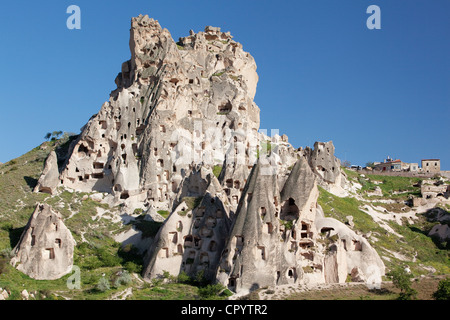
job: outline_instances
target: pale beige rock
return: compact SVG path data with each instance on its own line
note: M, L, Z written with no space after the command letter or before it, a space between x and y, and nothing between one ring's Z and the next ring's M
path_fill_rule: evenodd
M354 267L351 271L351 273L350 274L353 282L366 282L366 280L367 280L362 272L359 267Z
M333 142L315 142L314 148L296 149L289 144L287 136L258 131L260 123L260 111L254 100L258 78L255 61L229 33L211 25L199 32L192 31L175 43L168 30L162 28L156 20L141 15L131 20L130 39L131 59L123 63L115 82L118 88L111 92L109 99L82 129L82 133L70 148L70 154L58 179L64 187L85 192L107 193L101 198L95 194L95 199L114 206L120 203L127 211L144 208L149 219L161 221L158 210L166 210L171 213L148 248L143 273L145 279L161 277L165 271L177 276L182 271L193 277L202 271L207 279L221 282L235 292L248 292L265 286L343 282L355 267L368 279L376 272L384 274L384 265L379 265L376 253L368 242L334 219L325 220L318 206L319 186L339 196L346 195L348 182L340 168L340 161L334 155ZM120 236L122 242L137 240L139 234L134 230ZM363 249L355 254L351 239L355 239ZM216 165L222 166L217 179L212 172ZM323 227L329 231L322 234Z
M21 291L21 296L23 300L28 300L29 298L29 294L27 290L25 289Z
M143 274L146 278L162 277L165 270L174 275L184 272L194 278L199 272L203 272L204 277L209 280L214 280L217 266L228 234L231 222L228 200L219 182L209 169L203 168L198 171L194 171L182 183L179 195L180 202L174 209L158 233L145 258L145 266ZM197 192L196 186L202 187L201 193L192 193L191 188ZM195 203L197 207L192 208Z
M346 217L347 221L346 223L352 228L354 227L353 216L349 216L351 215L347 216Z
M58 165L57 160L57 156L55 151L52 151L47 158L45 164L43 172L33 192L43 192L51 194L54 194L60 182L59 177Z
M73 264L73 253L75 242L70 232L64 224L60 214L56 212L47 204L38 204L35 210L25 228L18 243L13 250L14 256L11 260L11 264L20 271L37 280L52 280L57 279L70 272Z
M363 236L357 234L340 221L330 218L323 217L323 212L320 206L318 206L315 226L319 232L327 232L329 237L337 236L342 244L342 248L345 252L346 268L346 274L350 274L353 269L357 266L360 276L366 278L366 283L370 286L379 286L385 273L385 267L383 262L375 250ZM344 266L344 264L338 264L338 267Z
M0 300L4 300L8 299L9 295L7 291L5 290L7 289L4 289L0 288Z
M254 59L227 33L221 32L220 28L208 27L203 31L184 37L176 44L167 30L160 27L159 22L141 15L131 20L130 43L131 59L123 64L116 81L118 88L112 92L109 101L104 103L99 113L91 118L78 139L71 147L71 155L60 176L63 186L86 192L98 191L111 193L117 202L124 202L137 206L143 202L154 205L158 209L171 209L181 181L196 164L222 165L226 157L235 157L228 150L234 150L233 145L240 150L246 169L255 153L249 150L258 144L250 141L259 126L259 109L253 100L258 78ZM243 172L239 181L242 188L247 172ZM233 165L227 172L232 175L236 170Z

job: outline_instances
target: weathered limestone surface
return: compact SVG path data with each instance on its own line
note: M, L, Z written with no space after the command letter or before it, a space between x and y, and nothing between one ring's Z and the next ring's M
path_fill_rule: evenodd
M381 282L381 278L385 272L384 264L375 250L363 236L357 234L343 223L335 219L324 217L322 209L321 210L320 205L316 211L316 229L320 232L328 232L328 238L332 238L336 234L338 237L339 241L336 249L345 252L345 260L338 264L338 269L342 269L342 275L339 279L339 282L345 282L345 278L344 275L351 274L356 267L360 275L362 275L373 285L379 285Z
M13 250L14 257L11 260L11 264L21 271L34 279L43 280L53 280L61 277L71 271L73 263L73 253L75 242L70 231L64 224L59 213L55 212L48 204L38 204L25 228L17 245Z
M340 162L334 155L334 146L331 140L328 142L315 142L313 150L309 149L310 153L310 163L312 168L314 172L318 175L326 182L331 183L335 183L338 176L340 172Z
M263 287L285 284L344 283L348 274L353 274L355 281L365 281L375 285L381 284L381 277L384 273L384 265L376 252L364 238L356 234L344 224L332 218L323 218L323 212L317 202L318 195L317 182L323 176L315 174L310 166L310 154L307 150L297 161L280 192L275 174L266 174L270 172L260 161L253 169L240 201L227 245L223 254L217 275L217 280L235 292L244 293Z
M207 279L221 282L235 292L246 292L265 286L287 284L344 282L349 273L358 281L372 281L375 274L384 274L384 267L368 242L343 224L333 219L324 218L317 201L320 186L336 194L344 194L346 179L340 168L340 161L335 157L333 142L315 142L314 148L294 149L286 135L259 133L260 110L254 101L258 79L255 61L229 33L209 26L202 31L174 41L169 32L147 16L140 15L131 20L130 43L131 59L123 63L116 79L117 88L110 93L110 98L82 129L82 133L72 144L60 175L55 179L53 156L48 159L48 169L40 180L38 191L53 191L58 185L83 192L101 192L109 195L97 199L114 205L123 204L125 209L145 208L147 214L158 220L157 210L169 210L170 214L149 247L145 256L143 276L147 279L162 276L165 270L176 276L182 271L193 277L201 272ZM217 179L213 173L217 168L221 169Z
M103 105L99 113L93 116L72 148L72 154L60 177L64 186L83 191L98 191L111 193L117 201L123 200L143 202L159 207L170 208L178 191L178 185L195 164L206 163L210 165L222 164L226 157L234 157L235 150L241 150L243 164L254 155L248 151L254 143L249 141L248 132L256 133L259 126L259 109L253 101L257 80L256 65L251 55L242 50L242 45L234 41L229 33L220 32L220 28L206 27L204 32L193 33L175 43L167 29L162 29L158 22L143 15L132 19L130 43L131 59L122 65L122 71L116 79L117 89L112 92L110 100ZM233 168L227 171L233 173ZM246 172L239 176L244 177Z
M54 194L58 185L60 184L59 177L58 164L56 152L52 151L48 156L46 160L43 172L33 192L46 192L44 193Z
M178 196L180 201L159 231L145 258L145 268L143 273L144 277L152 278L162 276L163 272L167 271L174 275L184 272L194 278L199 272L203 272L204 277L209 280L214 280L217 266L228 234L231 222L230 207L227 197L217 179L210 170L200 168L194 172L182 182L182 187ZM205 187L199 194L198 186Z

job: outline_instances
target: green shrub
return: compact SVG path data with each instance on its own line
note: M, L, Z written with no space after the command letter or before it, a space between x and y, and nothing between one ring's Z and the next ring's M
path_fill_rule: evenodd
M128 271L124 270L125 271L121 271L120 273L114 281L114 287L118 288L119 287L122 285L127 285L131 283L132 282L132 278L130 273Z
M142 270L142 265L136 263L132 261L128 261L123 265L126 270L131 273L140 273Z
M132 244L128 244L118 249L118 255L122 260L122 265L128 272L133 273L140 273L142 270L143 261L142 256L139 252L139 250Z
M439 282L437 291L433 293L433 298L437 300L450 300L450 278L445 278L447 279L444 279Z
M186 284L191 283L191 280L193 280L189 277L185 271L183 271L178 275L177 280L178 283L182 283Z
M412 274L407 272L404 267L397 267L396 269L392 270L386 274L392 281L395 287L397 287L401 291L398 298L400 300L410 300L415 299L417 295L417 291L411 288L411 280L413 276Z
M215 284L210 284L204 287L198 288L199 298L202 300L218 299L221 295L222 293L225 295L230 294L227 292L225 292L226 289L222 284L219 283Z
M110 285L108 279L105 278L105 277L101 277L96 287L96 289L102 292L104 292L110 289Z
M97 250L97 254L99 259L102 263L103 268L104 267L112 267L119 266L121 262L121 258L117 256L112 254L113 253L108 252L106 248L100 248L98 249Z

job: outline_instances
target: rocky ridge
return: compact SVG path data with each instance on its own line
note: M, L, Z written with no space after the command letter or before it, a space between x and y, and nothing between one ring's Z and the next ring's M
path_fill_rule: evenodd
M294 283L343 283L349 274L354 280L375 284L380 283L384 270L383 263L369 243L346 225L331 218L325 218L317 202L319 186L337 194L345 194L346 179L340 168L340 162L334 155L333 142L316 142L313 148L295 149L284 135L268 136L258 131L260 110L253 100L258 79L255 61L229 33L213 27L174 41L169 32L147 16L140 15L131 20L130 41L131 59L123 63L110 98L82 129L80 136L70 146L69 153L61 170L57 172L57 155L51 152L35 191L53 193L62 188L85 192L99 192L107 194L102 201L113 206L121 204L125 210L141 209L148 213L163 209L171 212L146 252L143 276L147 279L161 276L166 270L175 275L185 271L190 277L202 273L208 280L220 282L235 292L245 293L261 287ZM17 258L13 261L25 261L29 250L19 244L15 251ZM51 270L41 258L35 261L36 267ZM53 273L38 275L47 279L57 277ZM67 252L67 267L71 265L70 246ZM34 234L27 229L22 238ZM28 275L39 271L23 269ZM52 211L45 206L36 210ZM215 168L220 168L220 174L214 175Z

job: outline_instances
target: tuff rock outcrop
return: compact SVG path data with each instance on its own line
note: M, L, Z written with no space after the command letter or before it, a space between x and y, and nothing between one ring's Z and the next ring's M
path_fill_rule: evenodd
M194 276L201 271L207 280L214 280L216 269L228 235L231 223L231 207L227 197L222 187L212 171L205 168L199 168L198 171L193 171L182 183L182 189L189 189L188 196L181 197L179 204L173 211L157 234L155 242L148 252L145 261L144 277L151 278L160 276L165 270L176 276L183 271L189 275ZM203 189L199 192L198 188L190 189L199 185Z
M24 273L33 278L39 280L50 280L57 279L70 272L73 264L73 251L76 244L69 229L64 225L61 215L46 204L38 204L34 212L28 222L22 234L18 243L12 251L14 255L11 260L11 264Z
M370 244L344 224L330 218L324 218L317 200L320 186L336 194L343 194L346 180L335 155L333 142L316 142L314 148L296 149L289 143L287 136L272 132L270 136L259 128L259 109L254 100L258 78L255 61L230 34L214 27L207 27L201 32L193 32L175 42L168 31L147 16L140 15L131 20L130 43L131 59L123 63L116 81L117 89L111 92L110 98L82 129L81 134L72 144L57 181L58 185L79 191L108 193L102 201L113 205L122 204L124 210L144 209L150 216L157 217L157 209L171 212L150 246L144 259L143 276L147 279L163 276L165 270L174 275L184 272L192 276L201 274L211 281L217 281L240 293L266 286L294 283L344 282L349 274L357 281L379 281L384 273L384 266ZM53 190L54 178L44 175L37 191Z
M60 182L59 177L58 165L57 156L55 151L51 151L45 162L43 173L38 181L36 186L34 190L36 192L43 192L51 194L55 193L56 189Z
M364 237L358 235L341 222L331 218L324 218L322 210L317 204L318 192L317 185L323 175L316 175L310 165L310 152L304 152L297 161L284 184L278 184L275 174L269 174L261 160L254 167L244 190L226 248L223 253L217 274L217 280L236 292L246 293L258 288L284 284L345 283L348 274L354 273L355 281L364 281L374 286L380 285L385 265Z
M194 165L204 163L210 166L223 163L227 154L230 160L240 150L242 168L236 168L244 178L248 173L247 164L256 155L249 151L256 143L250 140L256 133L259 126L259 109L253 101L258 78L254 59L227 33L221 32L219 28L206 27L205 31L182 38L177 44L166 29L162 29L158 22L144 15L132 19L130 46L132 58L122 65L122 71L116 79L117 89L112 92L110 100L103 105L99 113L91 118L72 148L72 153L60 177L63 185L77 190L106 192L111 193L116 201L128 199L130 203L142 202L164 208L175 199L181 181L192 169Z

